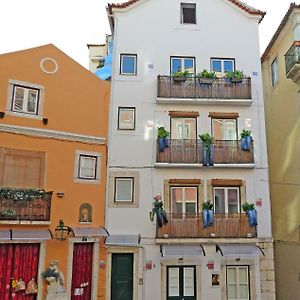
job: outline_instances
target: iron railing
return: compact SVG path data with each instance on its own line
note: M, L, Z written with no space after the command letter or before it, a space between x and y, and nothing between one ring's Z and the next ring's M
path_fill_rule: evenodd
M224 78L220 79L215 79L211 84L203 83L199 82L199 78L195 76L191 76L186 78L185 82L175 82L172 76L158 76L157 81L157 97L162 98L178 98L201 99L251 99L251 78L243 78L241 82L237 83L232 83Z
M7 220L30 221L50 221L50 214L51 204L52 192L47 192L43 197L31 200L16 200L10 199L0 198L0 220Z
M161 227L157 227L157 232L156 237L159 238L255 238L257 235L256 226L250 226L248 218L246 214L214 214L214 220L213 225L204 227L201 213L180 214L172 213L167 213L168 223Z
M295 41L288 51L285 55L286 74L288 74L295 64L300 64L300 41Z
M182 163L193 164L191 163L201 164L203 163L202 156L202 144L200 140L190 140L186 139L182 140L178 139L171 139L169 142L169 147L164 149L165 150L160 152L158 140L157 143L157 163ZM253 146L253 141L251 144L249 151L243 151L241 148L241 141L237 140L215 140L213 147L213 160L214 164L250 164L254 163Z

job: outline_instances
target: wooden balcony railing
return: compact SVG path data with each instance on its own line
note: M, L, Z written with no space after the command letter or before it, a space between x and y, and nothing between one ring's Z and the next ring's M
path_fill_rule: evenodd
M214 221L213 225L203 228L202 213L186 214L177 214L167 213L168 223L162 227L157 227L157 238L255 238L257 235L255 226L250 227L248 218L246 214L214 214Z
M176 163L199 164L203 163L202 158L202 145L200 140L189 140L171 139L169 142L169 147L160 153L158 141L157 144L157 163ZM241 142L238 140L216 140L213 146L213 160L214 164L250 164L254 163L253 146L253 141L249 151L243 151L241 148Z
M199 99L251 99L251 78L245 78L239 83L232 83L228 82L225 78L219 79L215 79L212 84L204 84L199 82L197 77L195 76L188 77L185 82L175 82L172 76L158 76L157 83L157 98L176 98Z
M29 221L50 221L50 216L51 202L52 192L46 192L42 197L30 200L22 200L8 199L0 196L0 220L6 220Z

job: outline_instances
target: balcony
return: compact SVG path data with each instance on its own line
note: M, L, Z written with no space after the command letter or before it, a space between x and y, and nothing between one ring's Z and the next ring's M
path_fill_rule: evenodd
M39 196L38 191L28 190L6 189L0 189L0 221L50 221L50 214L51 204L52 192L47 192L41 191Z
M185 82L175 82L171 76L158 76L157 83L157 102L166 103L174 103L178 102L183 103L187 103L220 104L249 105L252 103L251 88L251 78L244 78L241 83L229 83L223 78L214 80L212 84L207 84L199 83L197 76L188 77Z
M169 147L160 153L158 141L157 142L157 157L156 162L160 164L202 164L202 144L200 140L185 140L173 139L169 141ZM238 140L216 140L213 146L213 159L214 165L218 165L218 164L231 166L230 165L254 164L254 158L253 141L251 144L250 151L245 151L241 150L241 142Z
M295 41L285 55L286 74L287 78L291 79L296 83L300 85L300 41Z
M250 226L247 215L245 214L214 214L214 221L213 225L203 228L202 213L192 214L175 214L167 213L168 223L162 227L157 227L157 233L156 238L227 238L253 238L257 237L256 226Z

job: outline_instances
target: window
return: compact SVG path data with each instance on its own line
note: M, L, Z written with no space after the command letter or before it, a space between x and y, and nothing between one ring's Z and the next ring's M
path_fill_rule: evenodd
M136 75L137 73L137 55L135 54L121 54L120 73L122 75Z
M130 177L123 177L121 178L119 177L115 178L115 198L114 196L115 202L133 202L134 192L133 194L134 186L134 178Z
M235 70L235 63L234 59L227 59L215 58L211 58L211 70L218 73L222 73L231 72Z
M187 214L192 214L197 212L197 197L198 199L197 191L197 187L171 187L171 209L172 213Z
M44 188L45 162L45 153L36 151L29 151L16 149L0 148L0 186L16 188L37 188L41 189Z
M239 187L214 187L214 205L215 213L219 213L221 214L228 213L240 213L240 195Z
M196 4L194 3L181 3L181 23L186 24L196 24Z
M179 71L183 71L186 70L191 74L195 74L195 58L191 57L171 57L171 74L173 74Z
M118 129L121 130L135 130L135 108L133 107L119 107L118 110Z
M100 181L100 170L101 154L99 153L90 152L82 151L78 150L77 152L76 150L75 163L75 181L83 183L99 183Z
M271 69L272 83L273 87L278 81L278 62L277 58L276 58L271 65Z
M109 204L108 202L109 207L114 208L122 207L123 208L135 208L139 207L139 188L140 176L138 171L123 170L125 171L110 171L109 174Z
M237 138L237 119L221 119L213 118L212 121L212 133L213 137L217 140L236 140Z
M230 300L249 300L249 267L247 266L227 266L226 270L227 284L227 299Z
M196 118L180 118L175 117L171 118L171 138L174 139L185 139L196 140Z
M196 275L195 266L171 266L167 268L167 293L168 299L182 299L190 299L195 299L196 293Z

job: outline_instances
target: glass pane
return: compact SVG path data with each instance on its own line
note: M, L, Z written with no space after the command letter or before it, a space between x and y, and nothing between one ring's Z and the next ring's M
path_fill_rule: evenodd
M182 209L183 193L183 189L181 188L171 188L171 197L172 209L172 213L182 213Z
M135 74L135 63L136 57L134 56L128 56L122 55L122 74Z
M182 15L183 13L182 19L183 23L192 24L196 24L196 5L194 4L182 4Z
M183 138L187 139L191 139L195 140L196 138L196 118L187 118L183 120L185 121L184 122L186 127L184 134L185 132L185 136Z
M194 296L194 268L184 268L184 295L182 296Z
M181 60L182 59L172 58L172 64L171 69L172 73L177 73L175 72L181 71Z
M179 268L169 268L168 271L168 293L170 297L180 296L179 295Z
M129 179L116 179L116 201L132 201L132 188L133 180L128 178Z
M248 283L248 268L239 268L239 282L242 283Z
M23 110L23 106L24 92L25 92L24 89L25 88L15 87L14 93L15 93L14 97L14 101L13 110L17 111L21 111Z
M233 61L224 61L224 72L232 72L234 70L233 65Z
M196 211L196 203L194 202L187 202L185 203L186 213L195 213Z
M87 178L91 179L95 178L96 160L96 159L97 158L93 157L80 156L80 170L79 177L82 178Z
M228 189L228 213L238 213L239 211L239 204L238 193L238 189Z
M29 90L28 92L28 96L27 111L30 112L35 113L36 111L37 98L37 94L38 92L34 90Z
M248 285L246 284L241 284L239 287L240 295L240 299L248 299Z
M227 287L228 291L228 299L238 299L237 297L237 293L236 286L234 285L230 285L229 283Z
M215 212L218 213L225 213L225 196L224 189L219 188L215 188L214 190L215 208Z
M236 128L236 120L224 120L224 139L227 140L235 140L237 139Z
M236 268L227 268L227 282L230 283L236 283Z
M134 129L135 126L134 121L134 109L119 108L119 129Z
M196 119L194 118L171 118L171 138L174 139L196 139Z
M221 119L212 119L213 133L213 137L217 140L223 140L223 120Z
M212 71L218 72L222 72L222 69L221 60L212 60Z
M185 188L185 200L188 201L195 201L196 203L197 195L197 188L193 187L189 188Z
M184 69L188 70L190 74L194 74L194 59L189 58L185 58L184 61Z

